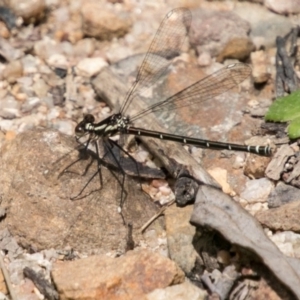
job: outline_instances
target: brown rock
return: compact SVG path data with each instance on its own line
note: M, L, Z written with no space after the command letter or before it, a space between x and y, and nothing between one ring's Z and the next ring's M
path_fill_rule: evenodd
M82 10L82 21L83 31L85 35L94 37L98 38L102 40L109 40L115 37L121 37L125 35L129 30L131 26L131 22L129 20L127 16L122 17L119 13L118 15L113 12L107 10L103 7L103 3L95 2L88 2L83 5Z
M16 15L22 17L26 23L34 23L38 20L39 20L43 17L45 8L46 8L46 5L44 0L9 0L8 3L9 7L13 10Z
M123 252L126 246L128 231L118 211L120 204L120 184L112 174L103 165L101 169L102 175L102 189L96 172L98 164L94 161L91 165L91 158L78 161L78 153L74 148L77 144L74 139L61 134L56 131L39 129L25 132L15 138L4 143L1 149L0 161L1 169L0 183L2 195L2 205L8 209L6 224L12 234L22 246L37 250L48 248L63 248L68 246L76 250L90 253ZM125 221L133 223L133 239L137 243L140 236L139 230L157 211L155 206L140 188L140 183L126 176L125 188L128 192L122 208ZM69 199L77 195L82 191L82 195L75 200ZM60 173L73 163L73 167L69 168L67 173ZM156 226L160 223L156 222L151 226ZM91 182L83 189L90 179Z
M282 175L282 170L284 170L287 162L289 158L295 154L295 151L288 145L283 145L278 148L273 157L266 170L266 173L267 177L273 180L277 181L281 179Z
M12 61L8 64L4 70L2 75L4 79L5 79L10 83L15 83L18 78L22 76L23 72L23 67L21 61L17 60L16 61Z
M220 62L224 61L225 59L230 58L241 60L245 60L250 54L254 49L255 47L253 43L249 38L238 37L230 40L229 40L220 53L217 58L217 61Z
M261 51L263 50L259 51L258 51L251 53L251 60L253 67L252 76L254 80L255 83L264 83L269 79L271 75L268 71L267 58L265 51Z
M129 251L124 257L112 258L105 256L92 256L88 258L70 262L61 262L55 264L52 272L52 277L62 300L67 299L120 299L124 300L129 299L145 299L145 295L158 288L162 288L184 282L184 273L178 268L176 264L167 258L151 252L147 250Z
M7 27L4 22L0 21L0 36L6 39L8 39L10 37L10 33Z
M248 177L253 179L264 178L265 171L268 164L270 160L270 158L256 155L250 155L246 161L246 163L244 169L244 175L246 175Z
M6 285L5 279L3 275L2 271L0 271L0 292L6 295L8 294L8 291Z
M6 131L5 135L5 139L8 140L13 140L16 136L16 132L11 130L7 131Z
M260 212L255 215L259 222L270 229L275 231L279 230L288 231L300 232L300 221L299 217L300 213L300 201L296 201L280 206L282 207L271 209L266 211Z

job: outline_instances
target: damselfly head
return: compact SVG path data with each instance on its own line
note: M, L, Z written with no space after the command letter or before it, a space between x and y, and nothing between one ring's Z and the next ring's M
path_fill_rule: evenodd
M88 131L88 127L94 123L95 119L93 115L89 114L85 115L83 120L79 123L78 124L75 128L75 134L77 138L79 138L85 135Z

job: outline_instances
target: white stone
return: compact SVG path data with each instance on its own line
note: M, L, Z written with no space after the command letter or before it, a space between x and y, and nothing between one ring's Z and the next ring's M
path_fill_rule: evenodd
M272 182L265 178L260 178L262 179L252 180L248 181L244 190L240 195L240 197L247 201L249 202L247 203L266 202L267 198L273 188L273 186Z
M68 63L67 59L64 55L57 53L52 55L51 55L47 61L47 64L52 67L57 67L66 68L68 67Z
M291 257L295 257L299 258L300 256L299 246L300 242L300 234L295 233L291 231L284 231L286 232L281 232L277 233L270 237L270 238L278 247L284 254Z
M103 68L109 65L108 64L103 58L99 57L94 57L96 58L85 58L80 61L79 62L76 67L77 74L80 76L87 77L91 77L100 72L102 68Z
M147 295L147 299L150 300L158 300L156 299L165 300L169 299L176 300L182 299L197 300L201 300L206 299L207 295L206 291L202 290L199 288L195 286L187 280L184 283L176 285L170 286L164 289L157 289L148 294Z

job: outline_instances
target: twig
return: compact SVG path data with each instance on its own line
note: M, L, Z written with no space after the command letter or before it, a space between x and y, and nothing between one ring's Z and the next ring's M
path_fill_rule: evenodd
M41 273L38 273L28 267L25 267L23 270L24 275L28 278L32 280L35 285L41 293L42 294L49 300L58 300L59 298L59 296L57 292L51 284L45 279Z
M0 254L0 267L2 271L6 284L8 290L10 294L12 300L18 300L11 283L10 277L4 264L4 262L2 254Z
M164 206L152 217L144 224L140 230L141 234L142 233L151 225L154 220L155 220L164 213L165 210L170 206L175 203L175 200L172 200L172 201L168 203Z

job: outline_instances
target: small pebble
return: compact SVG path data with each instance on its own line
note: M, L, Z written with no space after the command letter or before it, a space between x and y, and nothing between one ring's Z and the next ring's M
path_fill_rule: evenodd
M217 258L218 262L224 265L229 265L231 262L231 256L229 252L224 250L219 250L217 254Z
M79 76L87 77L91 77L95 75L101 71L101 69L109 65L107 63L103 58L99 57L96 57L98 58L85 58L80 61L77 65L76 67L76 71Z
M47 63L50 67L59 68L67 68L68 66L68 61L65 55L57 53L52 55L47 59Z
M248 201L248 203L265 202L267 201L267 198L274 186L273 183L269 180L265 178L261 178L261 179L250 180L246 183L246 187L240 195L241 198Z
M38 20L39 20L44 16L44 12L46 8L46 4L44 0L10 0L9 3L10 8L13 10L16 15L23 18L26 23L34 23Z
M23 74L23 66L20 60L16 60L9 63L3 71L2 74L3 78L4 78L11 84L16 82L18 78L22 76Z
M168 184L165 180L159 179L155 179L151 181L153 182L151 183L153 187L158 188L165 186L169 185Z

